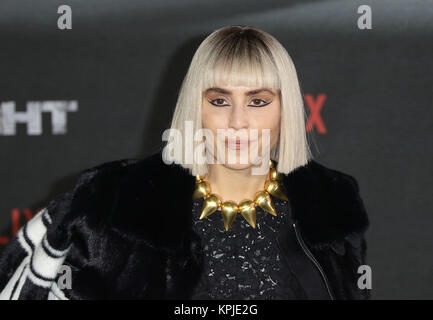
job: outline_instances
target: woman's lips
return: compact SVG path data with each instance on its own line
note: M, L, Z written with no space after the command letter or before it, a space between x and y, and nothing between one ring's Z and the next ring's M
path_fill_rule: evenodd
M237 150L242 149L251 145L252 141L248 140L228 140L226 139L225 143L227 148Z

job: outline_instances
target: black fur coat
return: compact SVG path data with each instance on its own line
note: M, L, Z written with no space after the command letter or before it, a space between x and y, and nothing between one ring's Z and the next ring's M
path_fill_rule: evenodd
M189 299L202 270L200 237L192 231L191 221L192 195L196 179L178 164L166 165L162 160L160 151L144 159L126 159L107 162L82 172L74 189L49 203L41 217L41 225L46 227L45 241L43 247L49 256L63 257L60 261L72 269L72 288L66 288L61 292L50 284L50 274L43 270L38 272L36 262L45 260L38 258L30 258L35 264L30 263L28 280L11 282L24 258L32 255L38 245L29 234L37 227L28 226L21 231L22 239L15 239L4 251L0 261L0 290L5 297L14 295L20 299L33 298L62 297L68 299ZM368 290L358 288L358 267L366 263L366 245L364 234L368 226L368 218L360 195L357 181L350 175L330 169L312 160L308 164L283 177L290 201L296 232L283 232L276 236L279 244L294 273L310 299L365 299L370 297ZM37 283L44 283L48 291L37 287ZM172 195L169 201L166 193L167 188ZM28 243L26 251L22 249L24 243Z

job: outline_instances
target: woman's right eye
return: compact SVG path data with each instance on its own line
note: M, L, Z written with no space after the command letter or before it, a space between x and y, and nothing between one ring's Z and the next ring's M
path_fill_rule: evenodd
M225 100L221 98L218 98L213 100L209 100L207 101L213 105L220 107L230 105L228 104L223 104L223 103Z

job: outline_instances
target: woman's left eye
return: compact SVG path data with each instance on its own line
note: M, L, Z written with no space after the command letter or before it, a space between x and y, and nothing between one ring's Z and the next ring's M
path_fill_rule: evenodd
M261 99L255 98L257 99L253 99L252 102L256 102L251 106L256 107L262 107L268 105L269 103Z

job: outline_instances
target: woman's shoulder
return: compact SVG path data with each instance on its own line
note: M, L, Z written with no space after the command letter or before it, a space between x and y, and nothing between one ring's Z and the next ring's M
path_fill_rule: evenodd
M149 176L156 171L160 164L160 152L158 151L141 158L121 158L113 160L101 162L97 164L81 170L76 181L72 191L74 193L81 192L113 192L114 189L118 189L120 183L129 178L135 171L140 170L140 174L145 174Z
M80 171L79 176L76 183L75 188L79 188L87 184L91 183L104 182L98 180L105 180L107 183L110 178L113 182L131 178L137 173L143 176L139 178L147 178L149 179L159 174L163 174L167 171L173 170L178 171L179 166L171 165L167 165L164 161L162 155L163 150L157 150L143 157L131 158L121 158L100 163L86 168Z
M144 157L128 158L121 158L102 162L85 168L80 170L72 188L65 194L69 194L71 199L71 211L91 213L92 217L97 217L100 210L102 215L107 216L110 211L109 207L112 206L122 188L129 183L140 179L144 181L148 180L157 169L159 165L158 151ZM64 196L52 200L51 203L63 200ZM86 211L86 207L92 208Z
M361 233L365 232L369 225L369 219L361 194L361 189L357 180L353 175L341 170L335 169L316 160L311 160L305 165L298 168L286 176L285 180L285 184L290 194L291 204L294 209L294 215L307 234L307 238L316 243L328 243L338 239L342 239L353 233Z
M329 186L345 188L352 188L359 193L359 184L356 178L351 174L343 170L337 169L318 160L311 159L304 165L299 167L293 171L288 175L289 179L296 180L296 183L299 184L303 182L311 186Z
M162 149L145 157L121 159L106 162L87 168L81 172L71 193L71 202L69 212L70 219L76 221L85 220L93 230L101 226L123 230L125 234L137 235L137 239L142 237L147 241L153 236L154 224L161 224L163 220L165 225L171 224L175 218L182 215L163 215L161 211L178 211L182 209L187 210L187 199L191 197L195 179L188 171L179 165L165 163L162 156Z

